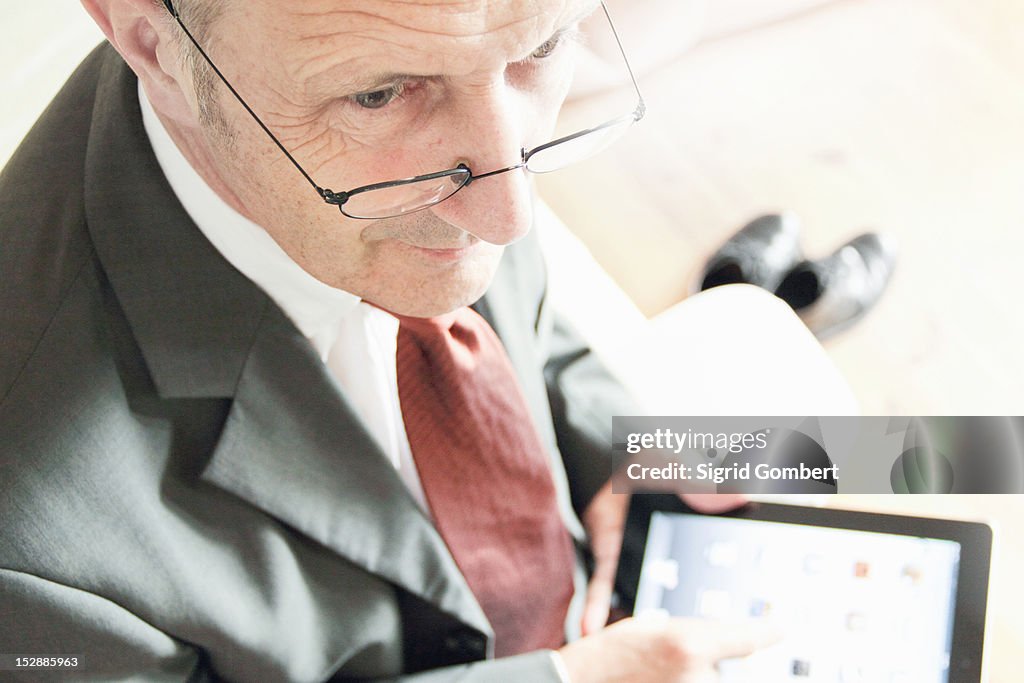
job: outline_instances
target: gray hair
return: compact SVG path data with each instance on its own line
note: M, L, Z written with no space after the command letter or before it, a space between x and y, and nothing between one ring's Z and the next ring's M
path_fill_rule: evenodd
M167 14L166 18L168 26L177 43L182 62L191 72L199 110L200 122L217 132L230 137L230 129L217 101L216 94L219 79L171 16ZM184 24L204 50L208 52L214 25L223 12L229 0L174 0L174 5ZM166 13L165 3L161 0L153 0Z

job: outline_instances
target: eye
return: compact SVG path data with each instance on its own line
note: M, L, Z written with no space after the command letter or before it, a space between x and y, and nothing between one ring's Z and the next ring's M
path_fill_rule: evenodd
M548 57L556 51L560 44L563 38L563 33L559 33L547 40L531 54L531 59L543 59Z
M388 105L402 93L402 85L398 84L379 90L354 95L349 98L361 107L367 109L380 109Z

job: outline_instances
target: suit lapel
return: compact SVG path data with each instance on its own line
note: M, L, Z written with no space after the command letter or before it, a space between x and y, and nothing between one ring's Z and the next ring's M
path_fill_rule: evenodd
M490 631L487 621L435 528L415 503L388 460L367 433L311 346L276 307L263 321L242 373L230 413L218 445L201 478L232 492L373 573L413 593L484 632Z
M232 407L215 450L201 475L203 479L241 498L362 567L433 604L487 634L489 625L440 536L418 507L383 454L361 424L310 345L266 295L224 260L188 217L165 180L148 143L139 112L135 77L111 48L104 47L87 154L85 198L87 220L96 251L162 398L233 397Z

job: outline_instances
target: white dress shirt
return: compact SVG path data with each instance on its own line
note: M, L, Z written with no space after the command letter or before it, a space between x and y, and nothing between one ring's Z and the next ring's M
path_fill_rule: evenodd
M397 386L396 355L398 320L393 316L363 301L353 294L327 285L310 275L291 259L264 229L241 215L220 198L205 182L185 158L159 120L140 85L139 98L144 126L158 162L173 191L193 221L224 258L271 297L309 341L341 387L350 404L396 470L413 497L428 515L429 510L412 456L401 413Z

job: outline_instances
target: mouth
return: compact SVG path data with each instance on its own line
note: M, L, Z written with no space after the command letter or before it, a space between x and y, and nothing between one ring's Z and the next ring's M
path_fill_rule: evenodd
M397 243L402 248L407 249L421 256L436 262L447 263L456 262L464 258L470 254L476 249L480 242L478 239L473 239L470 243L456 246L434 245L424 246L410 243L403 240L398 240Z

